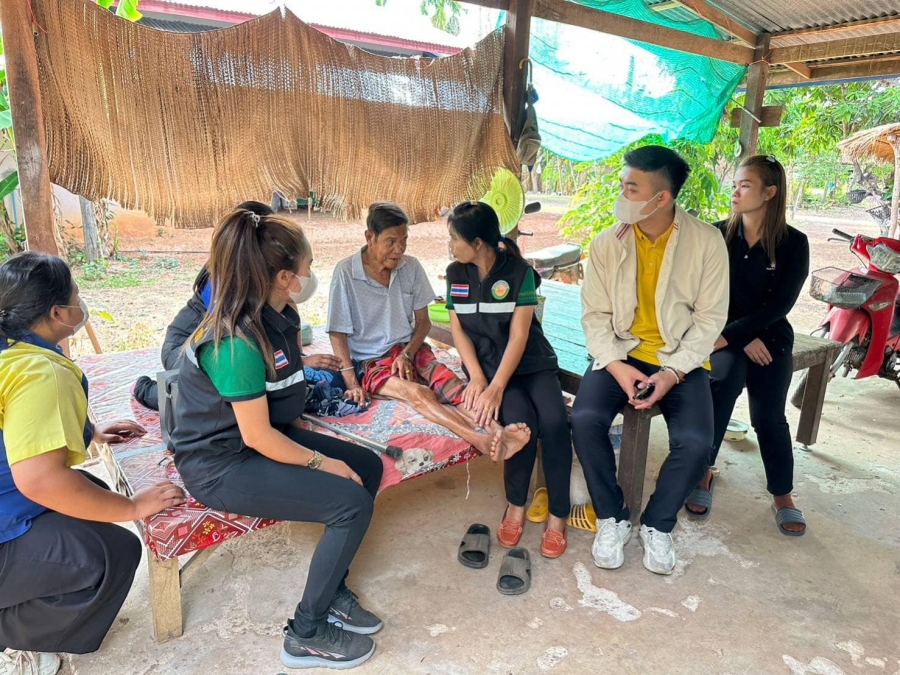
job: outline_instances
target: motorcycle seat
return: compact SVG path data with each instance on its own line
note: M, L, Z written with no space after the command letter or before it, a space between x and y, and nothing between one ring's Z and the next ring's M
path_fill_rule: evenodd
M548 247L527 254L527 259L535 268L539 269L556 268L575 264L579 262L581 258L581 250L580 246L573 244L561 244L554 246Z

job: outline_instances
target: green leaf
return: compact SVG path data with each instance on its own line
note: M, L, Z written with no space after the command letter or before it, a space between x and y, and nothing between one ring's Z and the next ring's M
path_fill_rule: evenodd
M97 4L103 8L105 9L109 9L113 3L113 0L96 0Z
M15 190L19 183L19 179L17 171L13 171L0 181L0 199L4 198Z
M141 19L143 15L137 10L139 0L119 0L116 12L117 16L124 18L130 21L135 22Z
M11 110L5 110L0 112L0 131L10 128L12 125Z
M114 317L109 313L104 311L96 310L91 309L91 315L97 316L105 321L110 322L115 322Z

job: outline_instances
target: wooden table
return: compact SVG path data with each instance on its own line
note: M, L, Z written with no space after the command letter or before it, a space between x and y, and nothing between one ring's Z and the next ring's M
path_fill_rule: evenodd
M542 325L544 332L558 356L563 390L576 396L583 375L590 363L581 322L580 286L564 284L544 280L540 287L540 293L546 297ZM810 369L806 392L801 409L796 439L805 447L815 443L824 402L829 370L840 346L834 342L806 335L797 335L793 351L794 371ZM656 407L648 411L637 411L627 405L623 412L623 434L619 460L618 479L628 505L640 505L642 501L651 418L661 413ZM429 337L449 345L454 345L449 324L433 322ZM639 516L641 509L636 507L632 509L633 519Z

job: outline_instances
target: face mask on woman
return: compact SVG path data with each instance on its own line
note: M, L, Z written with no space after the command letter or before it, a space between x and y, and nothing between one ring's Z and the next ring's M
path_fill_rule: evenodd
M309 277L302 277L298 275L293 275L299 280L301 287L300 292L290 292L290 298L295 304L299 305L309 300L316 293L318 282L315 274L311 269Z
M79 332L86 324L89 318L89 309L84 299L79 297L79 304L77 305L81 310L83 314L82 320L74 326L60 321L62 324L73 329L73 335ZM77 306L69 305L64 305L62 306L71 308Z

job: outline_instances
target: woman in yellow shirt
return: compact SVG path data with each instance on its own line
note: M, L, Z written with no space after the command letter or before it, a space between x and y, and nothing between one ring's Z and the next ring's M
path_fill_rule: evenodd
M83 326L89 313L67 264L60 257L24 252L0 264L0 675L45 675L57 672L60 662L56 652L87 653L98 649L128 593L141 555L141 543L132 533L111 523L141 519L185 501L182 489L166 481L129 498L110 491L103 482L72 467L83 462L90 441L121 442L125 437L145 433L134 421L118 422L98 430L88 420L87 380L78 367L62 354L58 344Z

